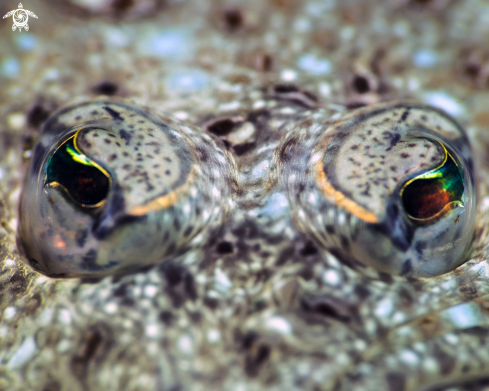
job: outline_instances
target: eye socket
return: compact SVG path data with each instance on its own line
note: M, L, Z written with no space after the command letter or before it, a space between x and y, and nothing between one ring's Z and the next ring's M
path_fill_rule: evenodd
M91 208L95 208L101 206L105 201L108 195L111 181L108 173L100 166L82 153L76 144L76 138L79 131L76 134L69 138L62 144L58 147L48 162L45 182L45 186L54 187L61 186L70 198L82 207Z
M425 172L412 179L405 184L401 191L401 196L403 205L409 217L414 220L430 220L437 217L443 213L443 211L452 209L456 206L463 206L464 180L459 168L456 162L443 145L445 152L445 158L440 166L430 171Z

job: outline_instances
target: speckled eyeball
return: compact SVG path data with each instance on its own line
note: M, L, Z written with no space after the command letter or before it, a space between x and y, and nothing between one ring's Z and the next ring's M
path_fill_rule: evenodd
M362 263L391 274L414 277L430 277L449 272L464 262L471 248L475 222L476 198L473 164L469 142L462 128L443 111L420 104L395 103L379 105L355 111L338 121L317 126L300 125L290 133L277 153L284 167L283 175L296 224L303 231L314 237L318 242L350 264ZM300 159L283 159L288 154L302 157Z
M232 204L229 183L233 183L233 161L209 136L166 116L123 102L97 100L73 105L55 113L44 126L38 143L35 148L21 197L18 240L30 264L39 271L52 277L100 277L112 274L127 273L169 259L205 243L225 221Z

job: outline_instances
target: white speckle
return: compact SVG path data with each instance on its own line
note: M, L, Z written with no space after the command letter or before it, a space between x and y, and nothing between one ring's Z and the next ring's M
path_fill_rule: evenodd
M251 138L254 134L256 130L254 125L253 124L249 122L244 122L239 128L232 132L229 136L229 140L233 143L240 143L245 141Z
M291 107L285 107L281 109L280 108L280 113L283 114L294 114L296 113L296 109L295 109ZM280 126L276 126L277 128Z
M425 372L436 373L438 373L439 369L439 365L437 361L434 358L428 357L423 360L422 367L423 368Z
M489 207L489 197L484 197L482 201L482 208L483 210L487 210ZM1 176L0 178L1 180Z
M465 112L464 108L460 102L453 97L442 91L433 91L422 94L426 103L442 109L455 117L460 116Z
M260 163L254 167L250 175L252 180L256 180L264 176L268 173L269 165L269 161L265 160Z
M221 269L217 268L216 267L215 274L215 289L220 292L225 292L229 291L232 287L233 285L228 276Z
M340 277L338 273L334 270L328 270L324 272L323 277L324 282L329 285L334 286L338 285L340 281Z
M393 311L394 310L394 306L392 301L390 298L386 298L380 301L379 301L374 311L375 315L382 318L388 317Z
M273 216L279 215L288 209L289 204L287 198L285 194L278 192L274 192L269 198L266 204L261 211L262 214Z
M183 353L187 354L191 354L193 351L193 342L189 335L184 335L179 338L177 343L178 345L179 350Z
M118 310L118 305L116 303L110 302L105 305L105 312L108 314L115 314Z
M346 215L344 213L340 212L338 215L338 219L337 220L338 224L340 227L345 225L346 221Z
M340 352L336 355L335 360L339 365L344 366L348 365L350 363L350 359L348 355L344 352Z
M438 63L438 58L437 53L433 51L428 49L421 49L414 53L413 59L414 63L417 67L424 68L430 68L434 66Z
M330 97L332 92L331 86L328 84L323 82L319 84L319 93L324 97Z
M281 72L280 77L281 79L285 81L292 81L296 80L297 76L297 73L294 71L289 69L285 69Z
M459 342L459 337L456 335L452 333L449 333L445 335L444 338L449 344L453 345L457 345Z
M399 311L395 312L392 318L393 322L394 322L397 324L403 323L405 321L406 317L406 316L403 312Z
M343 27L340 32L340 36L342 40L346 40L348 41L352 39L355 35L355 28L350 26L346 26L348 27Z
M139 51L144 55L173 60L181 60L187 57L192 51L193 47L192 40L188 33L183 30L176 29L172 30L161 30L149 35L144 39L139 40L138 45Z
M185 203L182 208L182 210L185 215L189 215L191 211L191 205L189 203Z
M418 355L413 352L412 350L408 349L404 349L400 351L400 360L405 364L414 366L418 364L419 363L419 359Z
M17 313L17 309L14 307L7 307L4 311L4 318L5 320L9 320L13 318L16 314Z
M226 103L219 105L218 110L223 111L231 111L236 110L240 108L240 103L237 101L231 101L233 102Z
M11 113L7 118L7 123L10 129L16 130L20 130L25 126L26 122L26 116L21 113Z
M37 347L35 341L33 337L27 337L15 353L11 357L8 364L9 368L14 368L21 367L31 359L35 353Z
M367 344L364 340L358 339L359 340L355 340L354 345L355 349L359 351L364 351L366 349L367 345Z
M4 267L9 268L14 267L16 263L15 260L8 258L7 258L4 263ZM0 177L1 179L1 175Z
M48 326L52 321L53 314L54 312L51 308L47 308L42 312L40 317L39 320L41 326Z
M9 332L9 327L5 325L1 326L0 327L0 338L4 338L7 337L7 336Z
M72 317L69 311L70 310L65 309L60 311L58 317L59 317L59 321L64 324L67 325L71 324L72 320Z
M166 78L165 83L165 87L167 91L171 92L184 93L188 93L198 91L204 88L209 85L210 81L210 77L205 71L195 68L191 68L189 69L178 69L169 73Z
M159 335L159 326L156 324L148 324L145 329L145 333L147 337L152 338L158 337Z
M275 316L267 320L266 325L269 329L276 331L282 334L291 334L292 330L292 327L288 321L281 317Z
M60 75L60 73L58 69L54 68L49 68L44 71L44 79L47 81L54 81L59 79Z
M298 60L298 67L302 70L311 74L316 75L324 75L330 73L331 69L332 69L332 65L330 61L326 59L317 58L314 54L305 54L300 56Z
M297 363L297 373L301 376L305 376L309 375L310 371L311 371L311 367L310 363L304 361Z
M105 33L105 40L109 47L118 47L120 48L128 46L130 41L127 36L123 31L118 28L114 27L106 27L108 28L104 29Z
M207 332L207 339L209 342L210 343L216 343L220 341L221 337L219 330L215 329L209 329Z
M266 106L266 102L262 100L260 100L255 102L254 101L253 107L254 109L258 109L262 108Z
M236 384L235 384L232 390L233 391L248 391L248 386L247 388L246 384L240 383Z
M187 112L181 111L177 111L173 113L174 117L180 120L184 120L188 119L189 116Z
M144 287L144 296L148 298L154 298L158 291L158 289L156 286L152 285L148 285Z
M24 33L20 35L17 35L16 39L16 43L20 50L25 51L31 51L35 47L37 42L37 38L33 35L28 33Z
M214 188L213 186L212 191L213 196L218 197L220 197L220 192L215 186Z
M484 323L484 318L481 314L480 309L476 303L462 303L464 304L457 305L448 309L443 312L442 316L447 320L454 324L457 328L462 329L468 328L480 325Z
M11 57L4 60L0 67L0 74L3 76L7 78L13 78L17 77L20 73L20 65L19 61L15 58Z
M311 24L310 20L304 17L298 17L294 22L293 27L296 32L306 32L310 30L311 28Z
M58 343L56 347L56 350L61 353L67 352L71 348L71 344L69 340L65 339L64 339Z
M416 342L413 344L413 348L417 351L421 353L422 353L426 352L426 345L424 343L420 342Z

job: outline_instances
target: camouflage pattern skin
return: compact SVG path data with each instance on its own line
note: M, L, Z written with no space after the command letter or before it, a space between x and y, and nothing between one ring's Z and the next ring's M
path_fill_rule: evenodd
M444 0L334 1L163 2L155 1L32 1L23 5L40 17L27 33L13 33L8 22L0 29L0 194L0 261L1 267L0 390L287 390L479 390L486 386L489 367L489 293L487 255L489 210L487 160L488 55L487 42L489 9L484 1L465 2ZM41 199L21 190L32 166L37 169L68 128L77 131L91 154L110 168L118 182L124 165L109 160L115 152L103 141L98 145L97 128L120 137L120 125L111 110L126 118L129 111L149 121L169 124L159 137L179 134L185 142L160 144L168 151L185 151L178 158L214 173L218 192L189 206L210 202L216 208L213 221L201 225L205 240L193 243L182 235L173 249L154 250L142 245L144 269L133 272L100 275L65 268L80 266L81 253L72 265L49 257L38 260L43 273L35 271L16 243L19 230L59 228L58 221L39 225L24 212ZM443 157L440 140L470 179L471 161L477 190L474 234L469 259L459 267L452 252L432 263L451 270L420 271L414 262L411 275L400 276L405 258L375 265L376 257L359 261L355 246L346 243L353 228L372 232L365 223L352 225L355 210L328 188L332 168L324 152L332 143L345 159L336 169L353 171L361 163L360 178L379 180L375 173L363 169L366 157L350 148L357 144L352 135L343 143L336 142L343 128L358 136L377 111L389 112L398 124L408 106L412 112L398 125L403 133L393 149L411 144L409 130L426 115L434 168ZM143 180L144 191L124 181L125 212L163 213L145 197L152 191ZM378 194L373 201L357 196L354 201L372 214L367 219L386 219L386 205ZM138 218L123 221L108 213L107 226L123 229L112 251L122 260L121 242ZM414 170L403 177L388 174L401 182L418 172L422 160L405 161ZM79 217L66 201L68 219L63 236ZM191 145L204 143L209 153L208 165ZM333 210L351 210L343 216L318 213L330 203ZM334 221L334 234L320 224L320 217ZM203 192L210 191L210 181L194 177ZM86 240L87 251L100 243L103 236ZM172 213L188 215L189 211L174 203ZM158 191L170 193L181 186L167 185ZM17 5L0 3L3 15ZM396 232L383 230L388 246ZM155 258L168 256L170 260L151 266ZM182 174L186 171L169 165L170 174ZM343 192L352 182L332 184ZM192 199L190 187L177 199ZM100 106L112 109L84 111L89 105ZM385 194L399 194L393 183ZM49 277L42 273L65 274L63 278ZM444 130L436 136L432 124ZM439 243L435 238L428 243L435 248ZM159 173L149 169L148 178Z

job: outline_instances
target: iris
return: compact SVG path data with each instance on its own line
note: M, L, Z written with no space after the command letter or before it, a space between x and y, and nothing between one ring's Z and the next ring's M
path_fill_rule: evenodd
M105 200L109 191L110 183L110 178L107 172L97 164L82 153L76 146L76 134L65 141L54 153L50 159L47 166L47 173L45 183L46 186L55 187L60 186L65 189L69 196L73 200L83 207L99 207Z
M445 158L442 164L434 170L426 172L414 178L408 182L401 191L401 196L404 207L409 216L415 219L424 220L434 217L444 210L448 205L451 209L457 206L463 206L463 201L464 183L462 174L457 164L445 147Z

